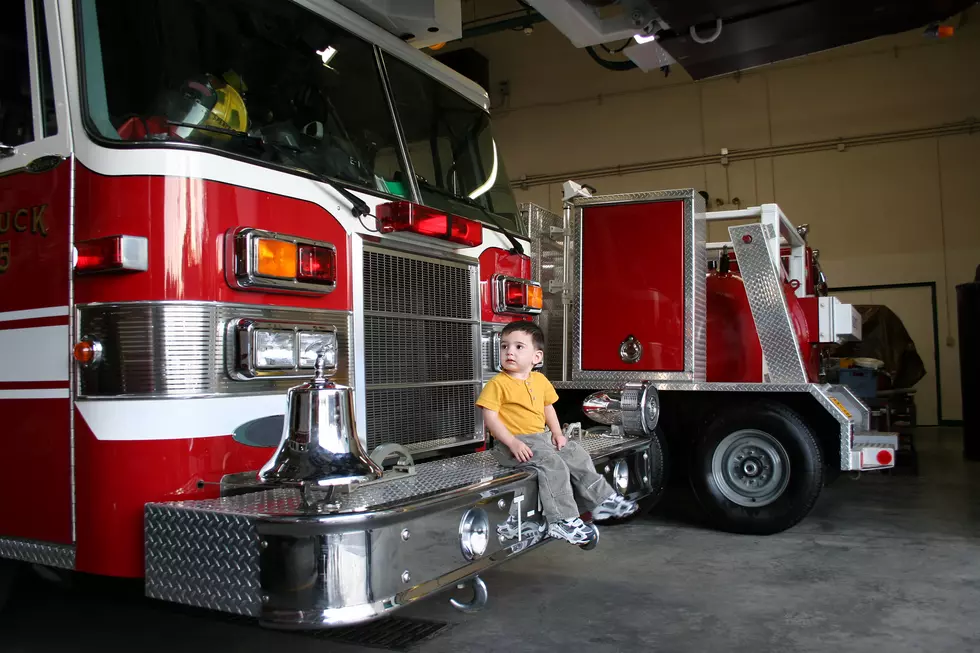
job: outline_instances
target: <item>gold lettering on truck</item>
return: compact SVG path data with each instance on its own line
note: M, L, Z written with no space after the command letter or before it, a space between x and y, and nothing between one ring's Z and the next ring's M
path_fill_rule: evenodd
M0 235L12 231L18 233L27 233L45 238L49 235L45 219L45 212L48 205L43 204L7 211L0 211ZM0 275L10 268L12 253L12 240L0 241Z
M29 212L28 209L18 209L14 215L13 224L14 231L18 232L22 232L26 231L28 227L26 221L29 216ZM21 217L25 218L25 222L21 224Z

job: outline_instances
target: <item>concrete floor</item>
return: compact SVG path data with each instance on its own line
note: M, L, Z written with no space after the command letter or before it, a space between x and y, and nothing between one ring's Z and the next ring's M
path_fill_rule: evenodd
M963 652L980 650L980 464L962 461L959 433L948 429L923 429L916 439L920 463L919 477L867 475L855 482L844 476L824 493L811 516L791 531L770 537L733 536L706 530L686 518L690 499L683 491L669 496L668 508L627 525L605 529L599 549L589 552L554 543L487 574L491 603L478 615L459 615L440 596L407 609L401 614L450 621L453 628L419 647L423 653L470 651L553 651L582 646L582 651L752 652L778 651ZM33 583L0 619L0 651L7 653L138 650L142 653L207 650L248 653L375 650L341 646L307 636L271 632L249 625L225 623L130 596L61 591Z

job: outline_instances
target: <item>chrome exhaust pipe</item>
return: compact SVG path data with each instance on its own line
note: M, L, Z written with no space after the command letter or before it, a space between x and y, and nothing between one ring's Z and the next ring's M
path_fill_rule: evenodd
M640 383L631 382L626 384L622 390L605 390L593 393L583 401L582 408L585 415L591 420L604 425L619 425L627 435L651 435L658 424L660 413L659 395L655 387L649 382L645 381Z

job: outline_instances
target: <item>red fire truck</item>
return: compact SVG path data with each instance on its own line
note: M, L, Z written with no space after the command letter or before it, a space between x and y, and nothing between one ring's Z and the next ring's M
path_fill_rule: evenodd
M890 465L891 436L867 434L867 410L844 389L817 384L810 345L836 338L833 331L810 334L841 306L813 293L798 236L767 206L733 237L735 260L709 273L703 205L693 191L570 200L564 216L517 206L492 132L484 90L332 0L268 3L260 0L14 0L0 8L2 58L9 81L0 90L0 421L8 490L0 500L0 586L25 563L107 576L143 578L150 597L258 618L273 627L324 627L368 621L435 592L469 583L474 596L456 607L475 610L487 599L479 573L545 542L533 472L499 469L488 452L475 397L497 368L496 334L511 320L540 320L550 334L546 369L560 387L569 428L620 492L634 499L655 498L663 487L664 438L696 441L706 466L699 492L708 507L742 511L718 526L772 533L803 517L817 496L823 467L860 469ZM731 467L765 482L765 495L746 499ZM507 539L495 529L509 517L518 519L517 536ZM788 273L779 267L779 232L787 239ZM737 409L749 396L767 401L748 413ZM697 408L705 424L684 417Z

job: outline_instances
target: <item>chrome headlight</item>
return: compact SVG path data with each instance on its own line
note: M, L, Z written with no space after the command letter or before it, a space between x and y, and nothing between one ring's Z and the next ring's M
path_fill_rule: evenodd
M319 351L325 350L325 364L328 369L336 368L338 355L337 336L335 331L327 331L315 332L299 331L299 368L313 368Z
M255 368L259 370L292 369L295 365L295 335L293 331L268 330L264 329L255 329L252 333L252 345Z
M229 322L228 333L234 344L234 352L228 361L228 370L231 377L240 380L269 377L300 378L310 376L309 371L313 369L319 351L325 351L326 366L329 371L335 370L338 363L338 343L336 331L333 327L302 323L276 323L244 318Z
M488 516L485 510L478 508L472 508L465 513L460 521L459 533L461 549L464 556L467 560L472 560L484 554L488 546L490 529Z

